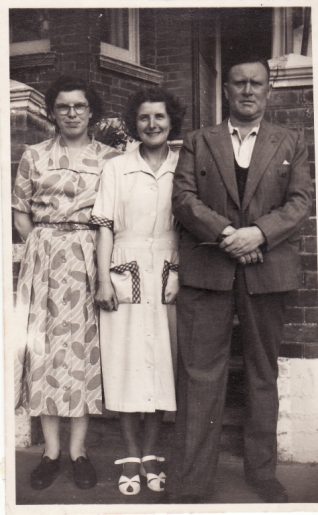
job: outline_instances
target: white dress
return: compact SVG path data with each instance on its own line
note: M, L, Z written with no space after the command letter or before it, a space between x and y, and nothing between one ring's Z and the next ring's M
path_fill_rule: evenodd
M168 301L178 289L177 259L177 235L174 229L171 207L172 181L179 154L170 150L166 160L155 174L140 155L139 148L111 160L104 167L99 190L92 214L94 223L108 227L114 233L114 245L111 263L111 277L120 303L117 311L110 312L100 311L100 331L103 380L106 409L123 412L153 412L157 410L176 411L173 360L172 356L176 351L176 321L175 304Z

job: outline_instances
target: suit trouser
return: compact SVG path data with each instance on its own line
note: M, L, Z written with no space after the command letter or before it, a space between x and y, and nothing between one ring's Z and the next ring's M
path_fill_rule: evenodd
M173 494L183 493L201 495L206 495L212 487L217 463L227 382L230 353L233 318L235 307L239 318L242 336L245 379L246 408L244 438L244 465L246 474L261 479L269 479L275 475L277 452L277 440L276 435L278 411L278 401L277 384L278 366L277 362L283 327L284 317L285 293L249 295L246 289L244 273L242 268L238 267L233 290L222 292L182 287L178 295L177 311L178 323L178 346L177 413L174 442L167 481L167 491Z

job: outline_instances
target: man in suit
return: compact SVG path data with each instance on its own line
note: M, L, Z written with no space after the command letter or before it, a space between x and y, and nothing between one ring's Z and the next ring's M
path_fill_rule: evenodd
M216 470L229 363L233 313L237 313L241 328L246 389L246 412L244 438L244 469L246 479L264 502L288 502L287 493L276 477L278 400L277 385L279 347L282 337L286 292L297 288L299 228L310 213L312 188L305 145L301 134L269 123L263 119L270 91L268 62L257 57L243 57L229 65L224 89L229 108L229 118L219 125L195 131L185 137L175 175L173 194L173 210L177 221L181 224L179 277L181 286L177 301L179 354L178 375L178 406L175 437L167 486L170 502L200 502L211 493Z

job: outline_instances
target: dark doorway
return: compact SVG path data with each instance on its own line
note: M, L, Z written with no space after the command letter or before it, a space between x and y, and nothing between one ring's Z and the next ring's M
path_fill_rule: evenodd
M240 54L244 52L252 52L261 56L267 59L271 59L272 33L272 13L273 9L269 8L227 8L221 10L221 38L222 60L222 84L224 79L224 69L228 61L233 59L236 54ZM223 93L222 106L222 119L228 116L227 104Z

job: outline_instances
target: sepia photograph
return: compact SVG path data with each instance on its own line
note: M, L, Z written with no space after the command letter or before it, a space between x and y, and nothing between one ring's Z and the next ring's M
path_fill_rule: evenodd
M317 14L312 1L191 2L161 1L76 3L58 2L8 2L3 9L3 83L1 135L2 196L4 396L6 514L120 513L318 512L318 310L314 98L316 91Z

